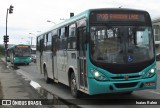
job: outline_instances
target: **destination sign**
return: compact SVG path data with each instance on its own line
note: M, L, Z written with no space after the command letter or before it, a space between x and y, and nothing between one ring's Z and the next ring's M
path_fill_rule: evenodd
M29 46L16 46L16 48L29 48Z
M124 20L129 21L144 21L144 16L139 14L113 14L99 13L100 14L96 14L96 17L97 21L114 21L118 20L117 21L121 20L124 21L122 20L126 21Z

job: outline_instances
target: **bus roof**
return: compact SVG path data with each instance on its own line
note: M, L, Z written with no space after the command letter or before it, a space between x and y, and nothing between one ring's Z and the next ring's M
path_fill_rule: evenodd
M134 11L141 12L145 12L149 13L147 11L135 9L125 8L98 8L96 9L89 9L74 16L60 23L53 26L53 27L46 31L39 34L38 36L42 36L41 35L49 32L53 30L61 27L65 25L68 25L76 21L77 20L87 17L89 17L89 13L92 11Z
M18 45L14 45L7 49L11 49L17 46L29 46L31 45L20 44L16 44Z

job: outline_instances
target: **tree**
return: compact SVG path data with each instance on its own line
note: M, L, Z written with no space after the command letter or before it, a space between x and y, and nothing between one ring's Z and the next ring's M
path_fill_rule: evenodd
M3 45L0 45L0 55L4 55L5 53L5 49Z

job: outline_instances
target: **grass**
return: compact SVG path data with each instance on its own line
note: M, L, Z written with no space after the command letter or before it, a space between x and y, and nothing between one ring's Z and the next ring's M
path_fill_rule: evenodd
M2 89L1 82L1 78L0 80L0 99L3 99ZM0 67L1 65L1 57L2 57L4 56L0 55ZM1 70L0 69L0 71L1 71Z

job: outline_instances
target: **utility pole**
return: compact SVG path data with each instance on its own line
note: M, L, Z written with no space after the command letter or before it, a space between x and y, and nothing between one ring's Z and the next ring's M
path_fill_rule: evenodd
M11 4L9 8L7 8L6 19L6 36L5 34L4 38L5 52L5 56L6 66L7 68L7 49L8 45L7 42L9 42L9 36L7 34L7 25L8 15L8 11L10 15L11 14L13 13L13 8L14 8Z

